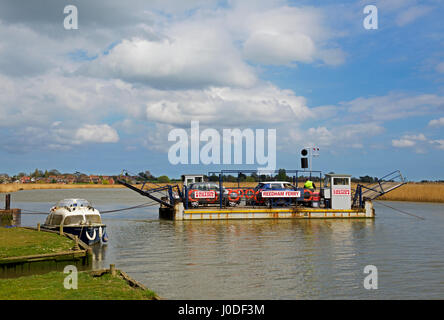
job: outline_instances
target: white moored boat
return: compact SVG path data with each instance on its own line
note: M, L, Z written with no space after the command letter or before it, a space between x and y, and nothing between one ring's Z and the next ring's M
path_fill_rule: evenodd
M65 199L60 201L50 209L50 212L43 227L49 229L58 230L62 224L64 232L79 236L77 237L88 245L101 242L105 243L109 240L106 234L106 225L102 224L101 216L98 210L92 207L88 201L84 199Z

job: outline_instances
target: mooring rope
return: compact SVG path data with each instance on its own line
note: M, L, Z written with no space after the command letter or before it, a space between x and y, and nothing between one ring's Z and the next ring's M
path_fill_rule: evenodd
M392 209L401 213L406 214L410 216L412 216L422 220L427 220L424 217L418 216L414 214L398 209L388 205L382 203L382 202L374 200L376 203L377 201L377 203Z
M147 203L136 206L126 208L111 210L104 211L100 211L101 215L103 213L107 213L123 211L135 209L140 208L148 207L159 204L156 202L149 202L151 203Z

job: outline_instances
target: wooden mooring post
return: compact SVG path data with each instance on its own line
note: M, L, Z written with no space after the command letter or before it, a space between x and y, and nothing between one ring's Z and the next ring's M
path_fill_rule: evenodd
M115 268L115 264L110 264L110 272L111 276L115 277L117 273Z
M5 201L5 210L10 210L10 204L11 196L10 194L6 194Z
M16 208L11 208L11 196L10 194L6 194L5 199L5 205L4 209L0 209L0 225L20 224L21 220L21 210Z

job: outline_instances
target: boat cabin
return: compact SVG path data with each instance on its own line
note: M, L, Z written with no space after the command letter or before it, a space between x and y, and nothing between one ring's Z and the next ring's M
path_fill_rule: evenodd
M102 224L100 213L92 207L88 201L84 199L65 199L58 202L55 206L51 208L50 213L46 220L45 225L52 226L60 226L61 224L65 226L74 226L83 225Z

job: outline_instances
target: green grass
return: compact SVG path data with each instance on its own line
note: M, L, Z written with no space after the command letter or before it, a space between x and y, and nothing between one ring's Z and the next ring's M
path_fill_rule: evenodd
M148 300L152 299L155 295L153 291L132 288L126 281L119 277L113 277L109 274L105 274L100 277L94 277L86 272L78 272L78 289L64 289L64 279L69 275L62 272L51 272L46 274L29 276L12 279L0 279L0 300Z
M63 236L54 233L44 232L43 231L39 232L32 230L21 228L0 228L0 258L23 256L41 254L55 253L65 251L69 251L74 245L73 241Z

